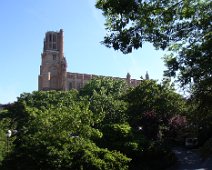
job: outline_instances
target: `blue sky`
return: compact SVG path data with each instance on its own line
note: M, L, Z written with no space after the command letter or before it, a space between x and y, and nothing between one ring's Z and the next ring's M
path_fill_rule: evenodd
M31 92L38 89L38 79L39 69L41 62L41 55L43 47L43 40L46 31L55 31L64 30L64 51L66 59L68 63L68 72L88 73L100 75L125 77L128 71L132 78L140 79L140 75L144 76L147 70L151 78L161 80L163 75L163 71L165 67L162 59L164 52L155 50L150 44L145 44L142 49L135 51L131 54L125 55L120 52L109 49L100 44L106 32L104 28L104 18L99 10L94 7L96 0L80 0L78 1L66 0L1 0L0 11L0 19L1 23L0 32L1 39L0 44L0 103L14 102L19 95L24 92Z

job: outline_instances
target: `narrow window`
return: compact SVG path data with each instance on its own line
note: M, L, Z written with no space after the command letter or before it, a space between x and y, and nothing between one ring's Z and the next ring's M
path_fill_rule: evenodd
M53 49L56 49L56 43L53 43Z
M56 36L57 35L53 34L53 42L56 42Z
M77 87L78 90L82 88L82 84L80 83L78 83L78 89Z
M51 76L51 72L48 72L48 79L50 82Z
M73 88L72 83L73 82L70 82L69 87L69 89L72 89Z
M53 60L56 60L56 56L57 55L53 54Z
M52 49L52 43L49 43L49 49Z
M49 40L51 43L52 39L52 34L49 34Z

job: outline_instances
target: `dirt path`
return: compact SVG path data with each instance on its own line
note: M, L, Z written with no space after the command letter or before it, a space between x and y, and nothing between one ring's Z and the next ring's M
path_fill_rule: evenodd
M206 160L202 160L197 151L195 150L188 149L177 147L179 148L173 148L173 150L175 154L178 159L178 160L175 166L167 170L212 170L212 158L210 158Z

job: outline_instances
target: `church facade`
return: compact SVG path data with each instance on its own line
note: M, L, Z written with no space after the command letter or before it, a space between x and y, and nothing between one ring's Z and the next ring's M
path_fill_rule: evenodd
M63 38L63 31L62 28L59 32L51 31L46 32L44 40L43 49L43 51L41 55L41 58L40 73L38 77L38 90L65 90L76 89L78 90L84 87L85 84L90 80L95 77L98 77L98 75L67 72L67 64L65 56L64 58L63 43L64 45ZM129 73L128 72L126 78L112 77L110 78L118 79L126 81L128 85L134 87L138 86L141 82L141 80L131 79L131 77Z

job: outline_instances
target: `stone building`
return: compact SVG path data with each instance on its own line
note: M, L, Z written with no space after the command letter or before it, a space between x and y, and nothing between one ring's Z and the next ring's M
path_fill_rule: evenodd
M50 31L45 34L43 49L43 53L41 55L41 60L42 58L40 69L40 74L38 78L38 89L41 90L63 90L76 89L78 90L83 87L90 80L98 75L67 72L67 64L66 60L64 56L63 45L63 31L62 29L58 32ZM128 85L134 87L138 86L140 84L141 80L131 79L131 77L129 73L128 72L126 78L113 77L111 77L115 79L119 79L127 81Z

